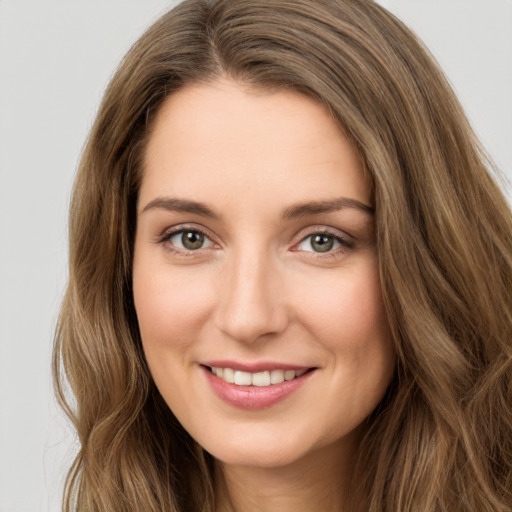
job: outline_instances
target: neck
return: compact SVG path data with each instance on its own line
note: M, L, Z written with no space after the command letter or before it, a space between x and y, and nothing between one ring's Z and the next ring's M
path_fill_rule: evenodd
M345 504L355 457L355 451L345 446L335 446L331 445L284 466L268 468L231 465L218 462L219 471L216 512L314 512L326 510L340 512L345 510Z

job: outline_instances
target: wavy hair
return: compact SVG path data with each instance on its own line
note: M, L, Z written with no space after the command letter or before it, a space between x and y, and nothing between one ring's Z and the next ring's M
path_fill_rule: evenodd
M385 398L368 420L368 432L359 449L352 496L354 512L498 512L512 511L512 218L508 204L491 176L491 167L445 77L417 38L394 16L370 0L186 0L158 20L129 51L107 89L81 159L72 197L70 216L69 282L59 319L54 350L54 376L57 396L78 432L80 448L66 482L63 510L173 512L214 511L215 463L186 433L156 390L144 358L133 304L131 280L136 204L145 147L156 114L166 97L188 84L212 81L224 75L262 90L289 89L308 95L325 106L359 151L372 182L376 216L376 239L383 296L397 354L396 374Z

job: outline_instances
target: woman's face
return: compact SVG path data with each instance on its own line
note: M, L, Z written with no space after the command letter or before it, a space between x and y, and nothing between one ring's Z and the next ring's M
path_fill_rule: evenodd
M310 98L294 92L258 92L224 79L213 83L189 86L169 97L161 108L148 143L139 200L133 276L134 299L146 359L158 389L182 425L206 450L225 463L272 467L288 464L321 450L335 453L344 446L354 446L363 422L382 398L394 370L394 353L381 298L376 250L374 245L370 187L356 151L324 108Z

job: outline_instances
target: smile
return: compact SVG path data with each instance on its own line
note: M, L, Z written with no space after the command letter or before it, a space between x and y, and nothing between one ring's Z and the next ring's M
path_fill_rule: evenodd
M229 368L215 367L211 367L210 371L219 378L228 383L240 386L250 386L265 387L282 383L300 377L306 373L307 369L296 370L288 369L277 369L269 371L262 371L253 373Z
M294 394L313 376L317 373L318 367L294 367L283 368L271 363L248 364L220 362L201 364L202 371L210 388L218 398L229 405L241 409L264 409L274 405Z

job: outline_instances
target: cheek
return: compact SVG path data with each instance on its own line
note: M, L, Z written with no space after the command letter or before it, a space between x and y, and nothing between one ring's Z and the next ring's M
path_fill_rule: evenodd
M382 299L376 261L369 260L365 264L347 268L337 276L330 276L313 288L314 292L307 294L301 304L303 317L308 329L317 343L330 354L331 385L338 391L329 408L345 416L348 410L354 415L354 423L361 421L370 413L382 398L392 378L395 366L395 353ZM341 410L338 410L341 396L346 400Z
M314 293L307 294L307 300L302 300L302 311L307 326L315 341L330 354L328 368L331 393L323 395L319 400L323 405L322 409L331 420L332 430L324 435L334 437L343 434L361 424L375 408L382 399L391 381L395 366L395 353L382 299L380 286L376 264L348 269L336 280L333 275L323 283L323 287L317 286Z
M326 275L323 279L308 287L309 292L300 294L302 298L300 302L301 316L309 329L324 346L334 353L346 352L355 355L359 352L378 346L388 347L390 338L389 329L381 295L380 284L375 263L346 269L338 275Z
M143 260L135 260L133 275L133 286L134 302L143 343L146 353L158 349L179 350L185 348L194 338L194 332L201 328L204 318L209 315L209 304L211 304L211 289L204 284L204 280L198 279L182 269L173 271L164 264L146 265ZM197 286L197 282L203 282L201 286Z
M194 366L194 344L201 336L201 331L204 327L204 319L210 316L209 307L212 288L205 286L197 286L198 282L184 268L172 269L164 262L152 261L147 265L143 258L135 259L133 273L133 287L134 301L145 357L155 384L169 406L178 417L186 418L188 413L187 396L190 391L187 386L188 378Z

